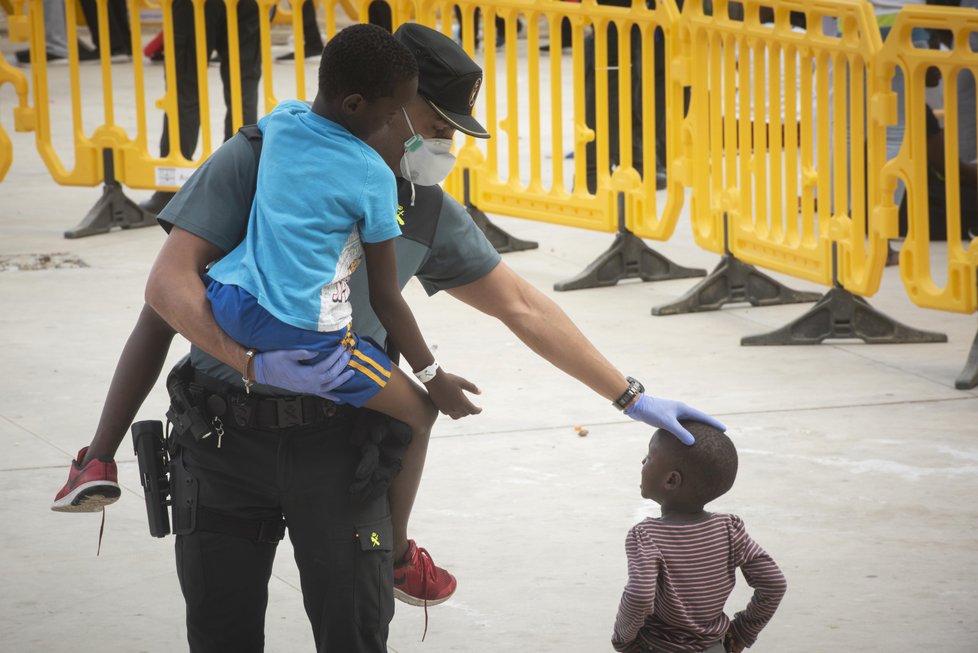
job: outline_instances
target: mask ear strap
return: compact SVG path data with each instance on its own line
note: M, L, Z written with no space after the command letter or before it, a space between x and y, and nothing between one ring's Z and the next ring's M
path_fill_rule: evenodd
M416 133L411 122L407 112L405 108L403 107L402 106L402 111L403 113L410 130L411 130L412 134L412 135L416 135Z
M402 106L402 111L413 136L417 135L415 131L405 108ZM414 207L416 195L414 182L409 179L409 183L411 184L411 201L410 206ZM405 157L404 161L407 168L408 175L412 177L409 159Z

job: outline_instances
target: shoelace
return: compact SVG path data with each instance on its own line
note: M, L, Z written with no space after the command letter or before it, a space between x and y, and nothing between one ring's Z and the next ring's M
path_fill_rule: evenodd
M104 531L105 521L105 508L103 505L102 510L102 516L100 528L99 533L97 553L97 558L100 554L100 549Z
M427 596L427 586L429 577L433 582L436 577L436 568L430 555L425 548L419 547L417 549L418 565L421 569L422 577L422 593L424 597L424 603L425 625L422 639L422 643L425 639L428 625Z

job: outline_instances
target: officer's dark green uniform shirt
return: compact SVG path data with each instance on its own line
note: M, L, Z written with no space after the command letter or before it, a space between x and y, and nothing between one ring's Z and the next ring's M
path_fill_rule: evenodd
M500 257L460 204L437 187L415 186L416 198L412 207L410 183L398 178L399 213L403 218L402 235L395 240L399 282L402 289L412 276L417 276L428 294L465 285L486 276L499 262ZM227 254L244 236L255 191L258 158L254 142L239 132L224 144L194 173L158 217L165 227L173 225L205 239ZM351 297L354 331L383 345L387 334L370 306L365 266L360 266L351 279ZM241 384L241 374L193 346L191 356L194 367L207 375L235 384ZM296 179L295 183L328 183L328 170L317 180ZM257 386L254 391L271 394L277 392L273 388Z

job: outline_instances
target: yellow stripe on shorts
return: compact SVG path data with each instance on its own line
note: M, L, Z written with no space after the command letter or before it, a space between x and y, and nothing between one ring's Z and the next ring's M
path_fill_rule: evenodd
M388 379L391 377L391 372L368 356L363 353L358 349L352 351L352 355L356 357L373 367L376 372Z
M371 369L361 364L355 360L350 360L349 366L361 372L376 383L381 388L385 387L387 383L387 380L381 378Z

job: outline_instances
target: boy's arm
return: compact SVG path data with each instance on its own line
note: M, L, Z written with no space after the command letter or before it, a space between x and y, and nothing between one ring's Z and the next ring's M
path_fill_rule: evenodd
M625 652L632 650L645 619L654 612L655 602L655 592L658 574L659 558L654 546L644 540L634 527L626 538L626 553L628 564L628 580L621 599L612 637L612 644L616 651Z
M787 588L785 577L773 559L758 545L753 541L743 528L743 523L738 521L735 526L740 532L735 534L735 546L741 550L741 561L739 565L746 581L755 591L747 608L734 616L730 630L738 643L745 646L752 646L760 632L773 616Z
M390 339L416 373L434 363L434 357L425 343L414 316L400 292L396 271L396 255L393 239L377 242L363 242L371 307L387 331ZM439 368L434 378L424 385L437 409L455 419L482 411L467 398L463 391L478 393L478 388L466 379L450 374Z

